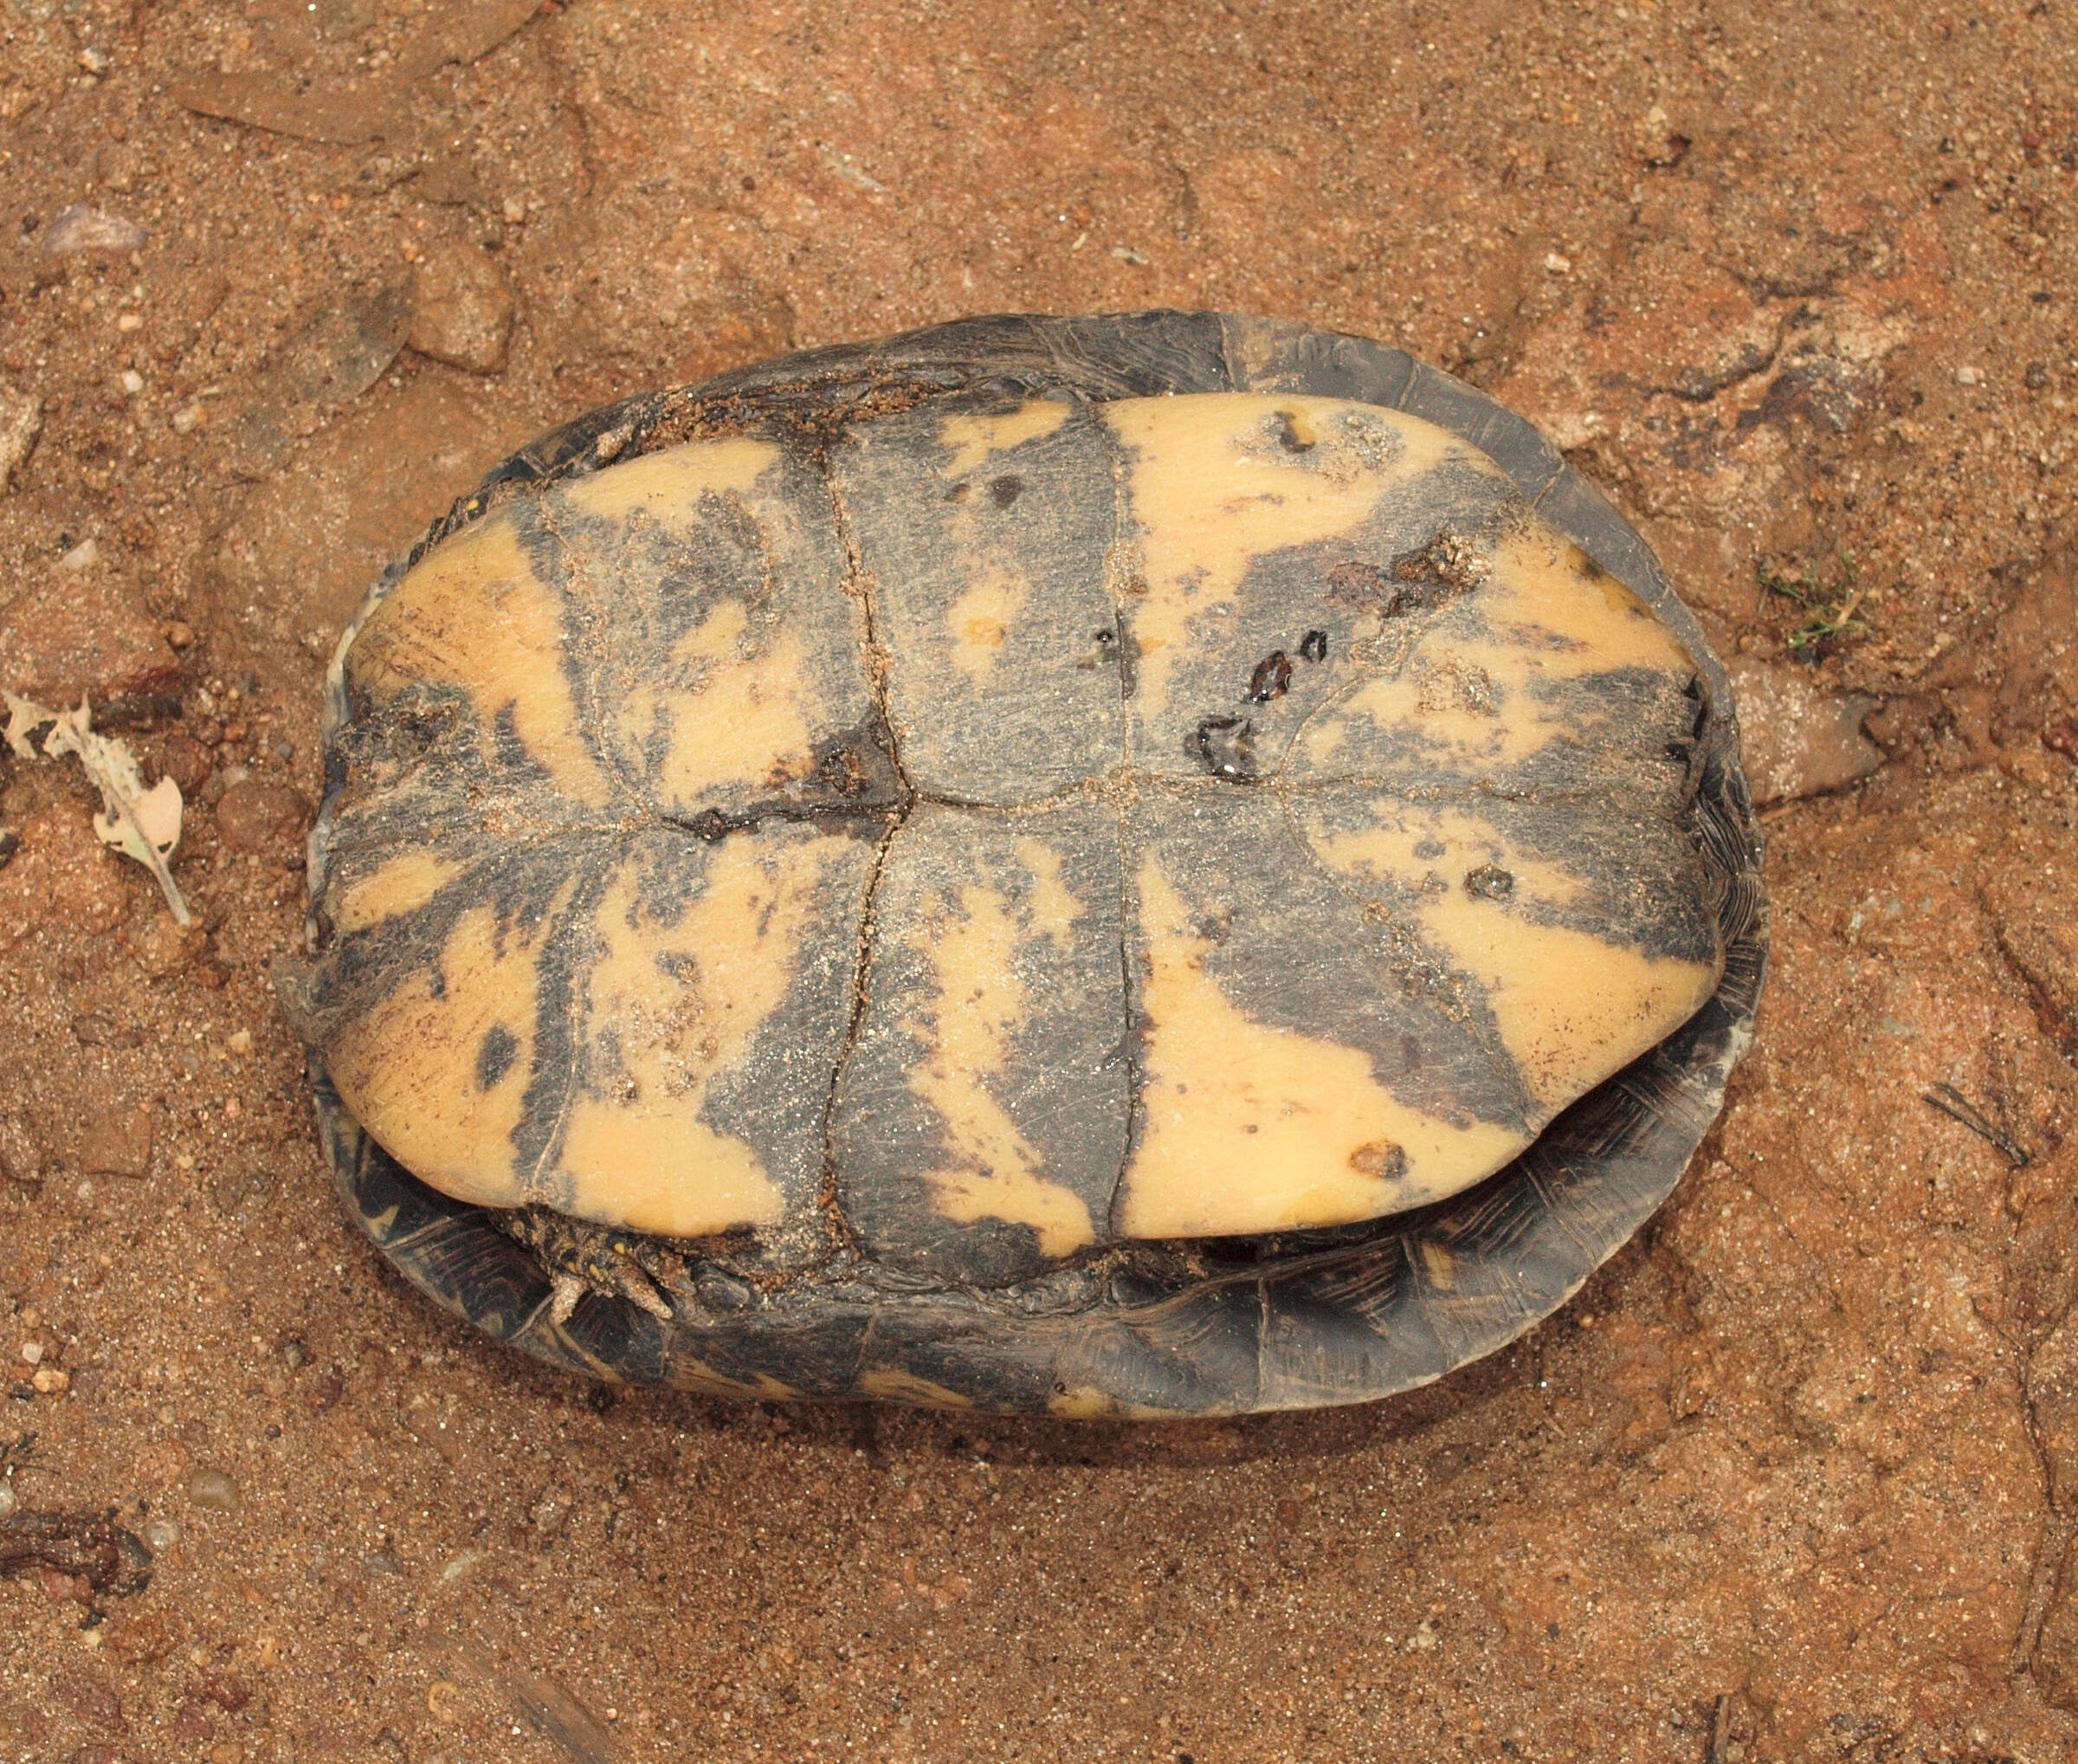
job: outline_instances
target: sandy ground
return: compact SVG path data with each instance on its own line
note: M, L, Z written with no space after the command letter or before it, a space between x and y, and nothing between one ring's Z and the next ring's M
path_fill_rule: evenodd
M0 685L94 702L192 801L175 869L199 922L184 936L145 871L94 844L91 793L71 763L1 759L0 1164L0 1755L9 1760L1194 1759L2057 1760L2078 1739L2078 614L2070 551L2078 369L2078 12L2072 2L1037 7L381 0L0 0ZM1755 1051L1676 1199L1569 1308L1509 1351L1410 1399L1345 1413L1149 1429L746 1405L583 1387L475 1341L410 1295L345 1225L314 1151L296 1047L270 1000L267 963L297 936L320 663L365 581L485 464L544 425L619 394L779 352L987 310L1131 308L1172 302L1284 314L1399 341L1525 410L1642 525L1739 675L1768 815L1778 962ZM1920 1100L1939 1082L1970 1099L2011 1153Z

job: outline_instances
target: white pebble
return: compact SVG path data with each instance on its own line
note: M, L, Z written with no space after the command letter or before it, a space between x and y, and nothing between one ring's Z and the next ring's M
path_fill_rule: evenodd
M18 1497L10 1482L0 1480L0 1520L3 1520L12 1515L18 1507Z
M180 1528L177 1522L162 1518L151 1521L145 1527L143 1532L144 1541L156 1553L162 1552L179 1541Z
M30 1341L22 1344L20 1353L22 1360L31 1366L40 1365L45 1350L40 1342Z
M1981 374L1976 367L1965 365L1955 369L1954 377L1957 383L1967 386L1974 386L1981 384Z
M197 1506L220 1511L230 1511L238 1505L240 1492L236 1481L228 1473L214 1468L201 1468L192 1473L188 1483L188 1497Z
M1572 267L1570 258L1555 251L1547 254L1544 260L1544 268L1548 274L1563 276L1569 274Z
M57 567L61 570L75 573L88 569L100 561L101 552L96 539L89 538L71 548L58 559Z
M145 383L142 375L133 369L125 371L120 377L120 383L126 395L135 396L143 391Z

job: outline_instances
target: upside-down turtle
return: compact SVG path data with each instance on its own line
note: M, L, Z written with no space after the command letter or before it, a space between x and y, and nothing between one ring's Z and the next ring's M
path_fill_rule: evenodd
M311 847L309 960L284 968L280 989L313 1054L323 1140L354 1218L410 1282L493 1334L593 1375L775 1397L871 1397L1005 1412L1203 1415L1354 1401L1423 1384L1507 1341L1563 1302L1668 1195L1717 1110L1754 1014L1767 947L1759 851L1725 673L1633 528L1520 417L1394 348L1277 320L1160 312L1085 319L984 318L785 359L614 405L560 428L491 471L375 589L341 644L327 690L326 795Z

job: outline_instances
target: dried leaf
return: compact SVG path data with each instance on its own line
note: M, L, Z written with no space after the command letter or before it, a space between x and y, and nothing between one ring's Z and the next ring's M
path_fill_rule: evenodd
M30 700L11 692L0 693L10 712L3 734L12 752L19 758L34 759L35 750L29 738L36 729L55 721L57 714Z
M154 873L177 924L185 930L193 922L165 861L179 842L184 803L177 783L166 778L147 792L143 785L136 758L122 741L96 733L92 728L90 703L83 697L78 709L55 714L10 693L7 739L18 754L31 754L26 734L48 720L55 725L42 745L46 756L75 755L101 794L106 812L94 817L94 830L104 843L116 846Z

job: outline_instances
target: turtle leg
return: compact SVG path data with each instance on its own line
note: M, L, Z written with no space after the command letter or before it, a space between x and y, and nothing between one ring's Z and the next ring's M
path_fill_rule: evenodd
M623 1298L663 1321L672 1321L675 1314L664 1291L687 1283L688 1271L681 1259L648 1239L569 1218L545 1209L529 1207L499 1215L499 1225L532 1253L552 1283L551 1319L558 1327L568 1320L580 1300L590 1292Z

